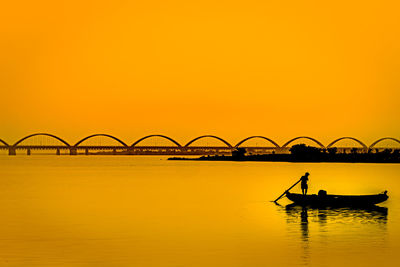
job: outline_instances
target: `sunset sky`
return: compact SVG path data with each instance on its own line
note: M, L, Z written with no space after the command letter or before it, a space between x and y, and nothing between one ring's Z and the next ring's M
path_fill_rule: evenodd
M53 133L73 142L92 133L111 133L131 143L144 135L159 133L168 135L183 143L201 134L215 134L234 142L251 135L264 135L282 143L292 137L303 135L313 136L325 143L342 136L355 136L368 143L385 136L400 137L400 5L398 1L207 1L38 1L3 1L0 11L0 88L2 96L0 138L11 143L28 134L36 132Z

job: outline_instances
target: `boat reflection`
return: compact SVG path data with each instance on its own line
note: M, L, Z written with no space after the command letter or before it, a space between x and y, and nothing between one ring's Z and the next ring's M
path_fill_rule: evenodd
M302 240L307 242L309 239L309 229L310 223L317 222L322 228L329 223L337 223L342 225L347 224L353 225L358 223L363 225L368 224L376 224L385 226L387 222L388 209L386 207L374 206L359 208L350 207L334 208L311 208L294 204L290 204L285 207L285 211L287 215L287 222L291 224L295 224L299 223L300 225Z
M301 214L300 212L301 221L300 226L301 224L302 239L306 241L307 241L309 237L308 220L308 211L306 207L302 207Z

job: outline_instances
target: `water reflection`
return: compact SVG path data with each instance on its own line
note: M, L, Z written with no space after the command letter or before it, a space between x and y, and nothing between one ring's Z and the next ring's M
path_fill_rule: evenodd
M305 207L293 204L290 204L285 207L286 214L288 215L288 221L293 221L293 219L300 218L301 225L302 224L308 223L308 216L316 217L318 222L322 224L326 223L329 221L343 222L348 221L367 223L381 223L385 224L387 221L388 210L386 207L374 206L358 208L351 207L333 208L313 208Z
M388 213L388 209L384 207L374 206L366 208L312 208L291 204L286 206L280 206L279 209L285 214L288 227L288 235L291 240L299 240L298 244L302 251L301 257L302 261L302 265L306 266L310 264L312 247L318 247L322 249L326 249L333 244L340 244L348 240L352 240L356 246L365 243L373 246L382 247L385 243L386 228Z
M307 241L309 237L308 220L308 212L307 207L302 207L301 214L300 212L301 221L300 226L301 224L302 239L305 241Z
M300 226L302 241L308 241L310 237L309 228L311 223L317 222L321 228L320 227L320 232L326 231L329 229L323 230L323 228L328 224L334 225L337 224L344 225L348 224L352 225L359 224L365 225L366 224L376 224L380 230L381 228L386 226L388 213L388 209L385 207L375 206L359 208L344 207L342 208L313 208L305 207L293 204L290 204L284 207L287 217L287 223L292 224L297 222Z

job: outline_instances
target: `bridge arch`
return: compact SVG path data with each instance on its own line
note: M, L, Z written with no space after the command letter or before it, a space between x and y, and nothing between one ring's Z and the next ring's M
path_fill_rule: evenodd
M102 136L111 138L115 140L121 144L125 147L128 147L128 145L118 138L111 135L105 134L95 134L88 136L82 139L75 144L74 147L76 147L82 143L83 142L91 138L99 136Z
M382 141L387 140L391 140L399 143L400 145L400 140L399 140L395 138L389 137L384 137L386 138L382 138L377 140L370 145L369 148L372 148L377 144Z
M164 135L155 134L153 135L149 135L142 138L141 138L132 144L130 147L134 147L135 146L142 141L149 138L154 137L160 137L168 140L172 142L178 146L176 147L182 147L178 142L173 139L169 137Z
M237 143L234 147L236 148L238 147L245 142L251 139L255 138L259 138L264 139L268 141L274 145L275 147L279 148L280 146L274 141L266 137L262 136L252 136L248 137L244 139Z
M2 143L6 146L8 147L9 146L6 142L1 139L0 138L0 143Z
M71 147L69 143L57 136L51 134L45 133L37 133L33 134L26 136L19 140L13 145L11 146L15 147L19 144L25 140L35 136L48 136L54 138L58 140L64 144L68 147Z
M361 141L355 138L351 137L342 137L340 138L339 138L331 142L327 147L328 148L332 147L334 144L341 140L348 139L348 140L352 140L358 143L364 148L368 148L367 145L366 145Z
M297 137L290 140L285 143L282 147L283 148L287 147L289 144L296 140L301 139L307 139L312 141L319 145L321 148L325 148L325 147L322 143L315 139L311 137L305 136L299 136L301 137Z
M200 139L205 138L213 138L219 140L225 144L230 148L232 148L232 145L225 140L219 137L212 135L204 135L193 139L187 143L184 147L187 147L194 142Z

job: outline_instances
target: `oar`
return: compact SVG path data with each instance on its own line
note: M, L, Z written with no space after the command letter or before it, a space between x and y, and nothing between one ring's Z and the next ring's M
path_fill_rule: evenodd
M295 186L301 181L301 177L299 181L298 181L294 184L281 195L275 200L272 202L276 202L275 203L285 195L286 195L287 192Z

